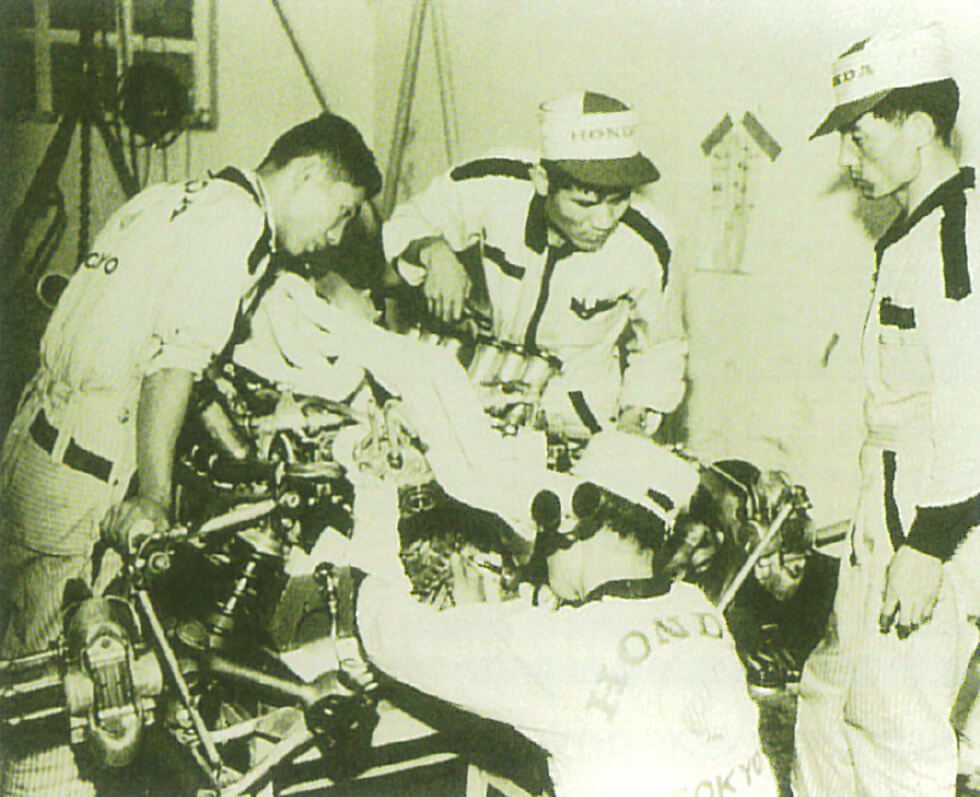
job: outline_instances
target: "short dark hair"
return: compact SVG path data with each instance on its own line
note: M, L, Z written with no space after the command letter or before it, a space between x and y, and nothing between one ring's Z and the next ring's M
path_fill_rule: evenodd
M574 533L580 539L587 539L605 526L622 538L633 541L641 550L649 550L657 557L663 547L666 536L666 526L663 520L648 509L602 487L596 485L594 506L579 516Z
M951 142L951 137L959 106L959 89L957 83L951 78L891 90L886 97L871 110L874 116L890 121L906 118L918 110L930 116L934 123L937 137L948 147Z
M600 200L609 196L629 194L631 190L627 187L620 187L600 186L584 182L574 177L564 170L554 161L541 158L540 163L548 178L548 192L550 196L560 190L580 190L595 193Z
M295 126L281 135L273 144L258 168L280 169L294 159L314 155L327 158L342 178L363 189L368 199L380 192L382 178L373 154L356 127L344 118L326 111L318 116Z

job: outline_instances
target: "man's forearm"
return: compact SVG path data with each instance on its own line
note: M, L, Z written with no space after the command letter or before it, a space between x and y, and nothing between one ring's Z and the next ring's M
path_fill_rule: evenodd
M424 259L424 251L434 244L443 246L451 252L452 251L445 239L437 235L432 235L413 240L404 250L399 257L400 259L413 265L425 268L428 264Z
M191 372L178 369L166 369L144 378L141 389L137 423L137 468L140 495L154 501L169 509L172 480L172 468L177 438L183 423L193 383L193 376Z
M647 344L644 349L630 352L628 363L623 375L623 382L618 401L621 407L633 406L647 408L663 414L672 412L683 398L686 388L687 342L684 337Z

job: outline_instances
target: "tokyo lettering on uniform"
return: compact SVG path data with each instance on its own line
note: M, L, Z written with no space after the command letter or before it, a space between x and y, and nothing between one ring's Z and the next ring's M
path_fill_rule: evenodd
M362 583L358 604L358 627L366 654L380 669L428 693L480 715L510 724L547 751L556 796L596 797L629 794L664 795L727 794L775 796L777 786L759 745L757 709L749 696L734 645L721 620L697 588L678 583L655 597L631 599L606 596L556 611L522 604L475 604L437 613L374 576Z

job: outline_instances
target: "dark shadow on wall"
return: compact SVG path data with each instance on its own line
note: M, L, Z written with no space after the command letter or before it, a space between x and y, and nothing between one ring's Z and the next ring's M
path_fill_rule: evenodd
M852 192L854 200L850 211L852 216L861 223L867 235L874 241L881 237L898 215L900 208L896 201L889 197L873 200L863 198L845 173L841 173L834 182L825 189L824 194L830 195L845 191Z

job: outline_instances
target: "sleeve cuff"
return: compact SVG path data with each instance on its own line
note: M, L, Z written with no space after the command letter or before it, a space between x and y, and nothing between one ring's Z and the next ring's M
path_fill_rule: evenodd
M410 242L395 259L395 268L404 280L412 287L416 287L424 281L427 271L421 260L421 253L424 248L435 241L444 240L441 236L431 235L416 239Z
M906 543L917 550L945 561L949 559L970 530L980 524L980 493L959 503L942 506L918 507Z
M145 377L166 369L176 369L190 371L195 378L199 378L210 363L215 352L206 346L189 342L180 344L163 342L160 347L149 359L143 369L143 376Z
M618 406L623 407L631 406L642 407L654 412L664 415L674 411L680 403L686 391L686 383L684 379L679 380L671 386L661 385L655 391L646 386L647 390L629 380L629 372L628 370L618 399Z
M402 258L398 258L395 262L395 268L398 273L407 284L412 287L417 287L425 281L426 271L424 267L409 262Z

